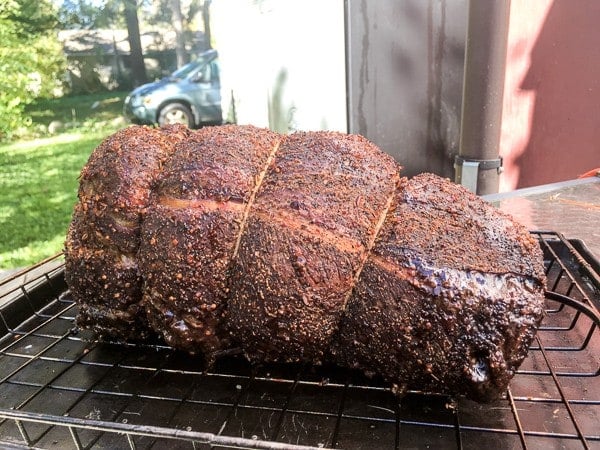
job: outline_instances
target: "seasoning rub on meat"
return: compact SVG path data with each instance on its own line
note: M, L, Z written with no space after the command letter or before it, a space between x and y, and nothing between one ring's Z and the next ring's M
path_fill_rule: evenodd
M501 396L527 352L543 315L545 276L540 248L524 227L456 184L430 174L401 179L396 162L363 137L335 132L298 132L286 136L251 126L228 125L191 131L178 125L159 129L133 126L108 137L92 154L81 175L79 195L65 245L67 283L79 308L78 323L104 336L128 340L142 340L157 332L172 347L205 355L209 362L227 349L240 348L251 361L331 362L383 376L400 390L415 389L466 396L485 402Z

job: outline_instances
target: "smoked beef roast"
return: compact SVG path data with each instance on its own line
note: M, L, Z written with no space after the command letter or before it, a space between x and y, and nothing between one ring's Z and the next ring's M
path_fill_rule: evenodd
M540 248L525 228L458 185L431 174L402 179L395 161L361 136L332 132L299 132L284 136L257 127L228 125L191 131L179 125L158 129L134 125L109 137L95 150L81 173L79 195L65 245L67 284L79 308L78 323L106 337L137 341L158 333L172 347L204 355L209 363L222 352L239 347L250 361L331 362L382 376L402 391L413 389L466 396L484 402L500 396L527 353L543 315L545 278Z

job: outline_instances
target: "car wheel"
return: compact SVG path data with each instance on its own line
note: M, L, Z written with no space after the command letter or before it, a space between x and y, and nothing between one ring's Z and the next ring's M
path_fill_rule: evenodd
M190 109L186 106L180 103L171 103L162 108L159 115L158 122L160 126L172 124L182 124L192 128L194 124L193 115Z

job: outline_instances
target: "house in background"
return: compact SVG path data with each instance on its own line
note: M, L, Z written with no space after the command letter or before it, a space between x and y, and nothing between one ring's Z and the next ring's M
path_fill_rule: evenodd
M68 81L72 93L80 93L119 89L124 90L131 89L130 66L130 47L126 30L96 29L98 30L63 30L59 32L59 39L63 45L68 63ZM140 37L148 79L151 80L165 76L177 68L175 46L175 32L170 30L153 30L142 33ZM201 31L191 44L190 55L196 54L207 48Z

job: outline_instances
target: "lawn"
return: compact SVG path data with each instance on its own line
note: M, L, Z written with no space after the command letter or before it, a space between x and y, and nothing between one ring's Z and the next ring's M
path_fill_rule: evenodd
M35 263L62 250L67 229L77 195L78 177L92 150L108 135L126 125L121 118L122 101L124 93L102 93L98 94L39 101L29 107L28 113L32 116L33 122L29 139L0 145L0 270L24 267ZM55 120L63 124L58 134L41 138L34 136L48 136L47 126Z
M78 176L93 149L101 142L105 134L96 132L95 134L63 134L55 137L16 143L0 147L0 269L16 268L30 265L62 250L65 236L77 194Z
M53 99L40 99L27 107L26 112L32 119L32 124L28 129L25 137L38 137L52 134L52 129L49 133L48 128L53 126L60 132L76 130L81 131L97 131L109 127L122 126L123 122L122 113L123 102L127 92L102 92L86 95L69 96Z

